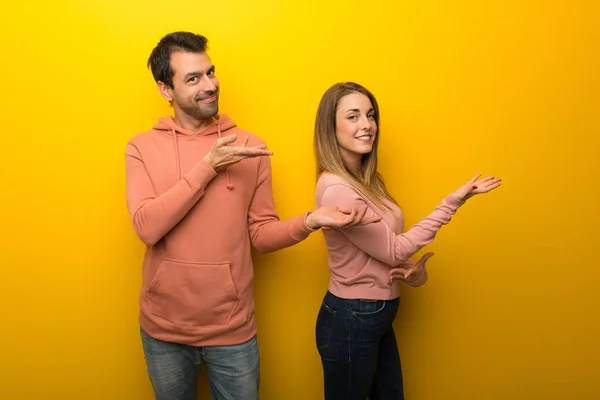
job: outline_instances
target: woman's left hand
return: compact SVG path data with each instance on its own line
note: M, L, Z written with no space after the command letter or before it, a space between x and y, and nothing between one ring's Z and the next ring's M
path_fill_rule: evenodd
M471 179L465 184L458 189L452 194L457 200L461 201L465 201L474 196L474 195L486 193L500 186L501 179L490 176L477 181L480 178L481 174L477 174L476 176Z

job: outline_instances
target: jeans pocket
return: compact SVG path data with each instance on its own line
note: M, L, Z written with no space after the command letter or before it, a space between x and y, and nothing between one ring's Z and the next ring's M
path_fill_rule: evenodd
M378 314L384 310L386 306L386 301L382 300L360 300L359 307L358 305L358 310L352 312L356 316L362 316Z
M329 307L323 302L319 311L317 320L316 329L316 336L317 348L319 349L328 348L335 321L337 314L337 312Z

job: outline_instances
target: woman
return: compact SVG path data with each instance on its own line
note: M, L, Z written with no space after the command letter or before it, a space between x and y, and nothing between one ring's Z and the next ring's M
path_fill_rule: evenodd
M338 83L326 91L320 102L316 118L314 142L318 176L316 195L317 206L360 204L370 207L365 217L382 217L377 222L340 230L323 229L329 253L330 283L318 315L316 327L316 340L324 371L325 400L404 399L400 358L392 324L399 306L399 281L414 287L423 285L428 280L424 262L433 254L428 252L416 265L408 259L433 240L438 230L450 221L452 215L472 196L489 192L500 185L500 179L489 177L478 181L479 174L445 198L433 212L407 231L404 231L402 211L390 194L377 170L377 159L379 111L376 99L367 89L355 83Z

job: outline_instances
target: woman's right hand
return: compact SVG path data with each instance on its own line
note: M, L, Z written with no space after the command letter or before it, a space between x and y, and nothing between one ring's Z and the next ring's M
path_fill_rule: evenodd
M413 283L417 281L422 277L425 272L426 263L428 259L432 257L435 254L432 252L428 252L423 255L421 259L416 263L409 259L403 262L400 266L395 268L390 271L390 276L389 283L399 280L409 284Z
M486 193L500 186L501 179L490 176L477 181L480 178L481 174L477 174L476 176L471 179L452 194L457 200L461 201L465 201L474 196L474 195Z

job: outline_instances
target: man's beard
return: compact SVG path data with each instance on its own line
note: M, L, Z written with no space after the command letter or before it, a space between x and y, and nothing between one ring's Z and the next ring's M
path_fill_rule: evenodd
M184 113L195 118L202 120L209 119L215 117L218 113L218 104L219 94L217 90L215 92L201 96L199 96L194 100L197 102L193 105L188 105L180 107ZM197 101L199 101L216 95L216 99L213 103L207 104L201 104Z

